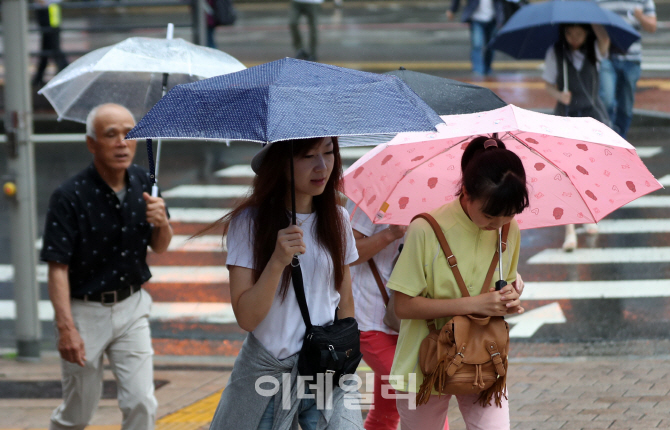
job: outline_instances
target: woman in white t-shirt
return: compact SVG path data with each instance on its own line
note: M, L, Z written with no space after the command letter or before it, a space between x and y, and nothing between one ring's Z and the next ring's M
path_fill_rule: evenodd
M252 167L256 173L251 194L219 221L227 235L227 266L229 271L231 303L239 326L249 333L236 362L228 385L224 391L211 428L252 429L288 429L298 422L303 430L330 428L349 428L362 429L360 410L350 411L318 409L314 398L295 400L295 386L291 398L293 402L287 410L284 386L272 393L273 384L260 385L261 377L276 376L279 384L286 384L285 375L289 375L292 385L296 378L296 357L302 346L305 328L291 279L291 263L294 255L299 254L306 299L312 324L323 326L333 324L336 312L338 318L354 317L354 309L349 264L359 258L345 208L338 205L338 192L343 171L336 137L293 140L293 152L297 225L291 225L290 167L291 146L288 141L269 144L253 158ZM336 424L338 414L350 413L346 420L347 426Z
M576 117L591 117L609 126L610 121L604 104L599 95L599 64L602 59L607 58L610 43L610 39L603 26L592 24L561 24L559 32L559 41L547 50L543 78L546 84L546 91L557 100L554 115ZM573 251L577 246L577 238L574 225L570 224L566 226L566 232L563 248L566 252ZM586 224L586 230L590 235L598 232L596 224Z

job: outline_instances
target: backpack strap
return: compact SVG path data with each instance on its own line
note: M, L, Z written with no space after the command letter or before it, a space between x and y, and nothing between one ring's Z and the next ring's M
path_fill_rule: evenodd
M448 264L452 271L463 297L471 297L466 287L463 279L458 268L457 262L456 258L450 248L441 228L433 216L427 213L422 213L415 216L412 221L418 218L423 218L430 224L447 259ZM498 261L498 247L496 247L489 269L482 288L481 293L488 292ZM510 223L503 226L502 235L502 245L503 253L506 249L507 243L506 243L510 227ZM434 330L436 327L435 322L427 320L429 330Z
M463 279L458 268L457 260L450 248L445 236L441 228L433 216L427 213L422 213L415 216L412 220L413 221L418 218L424 218L431 226L438 239L438 240L447 260L448 264L452 271L463 297L471 297L466 287Z
M376 264L372 258L367 261L371 271L376 281L377 285L384 300L385 306L388 306L389 301L389 297L385 287L383 283L378 269Z

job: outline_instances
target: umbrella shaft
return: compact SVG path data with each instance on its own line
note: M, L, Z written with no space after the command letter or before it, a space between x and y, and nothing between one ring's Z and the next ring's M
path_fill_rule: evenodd
M168 79L169 75L168 73L164 73L163 75L162 86L162 96L166 96L165 95L167 91Z
M162 144L162 140L158 138L157 144L157 148L155 160L154 180L157 182L158 180L159 169L161 154Z
M291 199L292 221L292 225L297 225L296 214L295 186L294 172L293 151L293 142L291 139L290 144L290 155L289 160L290 160L291 188Z

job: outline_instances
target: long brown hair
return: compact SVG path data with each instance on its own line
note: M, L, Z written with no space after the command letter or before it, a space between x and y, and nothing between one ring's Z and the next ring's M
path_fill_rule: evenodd
M208 227L205 231L223 225L223 236L227 234L231 220L247 210L253 210L249 219L253 240L254 282L258 281L262 272L274 252L278 231L290 225L290 213L286 207L286 197L290 195L289 160L291 154L289 141L281 141L273 144L269 149L253 182L251 194L236 205L232 211ZM339 290L344 277L344 264L346 249L344 221L340 210L338 193L341 189L342 167L337 137L333 137L334 166L323 193L313 198L313 206L316 218L316 240L330 255L333 267L336 290ZM292 140L294 157L303 157L324 138L311 139ZM289 264L283 272L280 290L283 300L286 296L291 276L291 268Z

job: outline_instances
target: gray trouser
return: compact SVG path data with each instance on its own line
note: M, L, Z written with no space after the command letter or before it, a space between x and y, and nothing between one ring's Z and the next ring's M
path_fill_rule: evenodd
M96 303L73 299L71 304L74 323L84 342L86 362L84 367L62 360L63 403L52 412L50 430L63 430L84 429L91 419L97 407L102 392L103 374L103 354L106 354L118 384L118 403L123 415L122 430L152 430L154 426L157 403L154 393L153 376L153 352L148 318L152 302L150 294L143 289L123 301L112 306L106 306Z
M309 55L316 57L317 44L318 38L318 16L321 5L318 3L306 3L294 1L291 1L289 19L289 25L291 32L293 45L296 50L304 49L301 36L299 29L299 19L301 15L306 15L309 27L310 45Z

